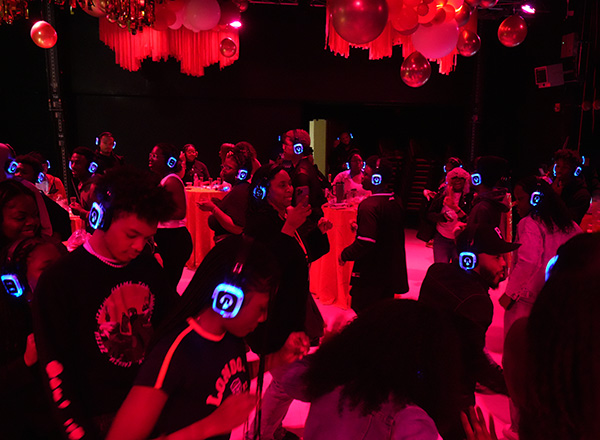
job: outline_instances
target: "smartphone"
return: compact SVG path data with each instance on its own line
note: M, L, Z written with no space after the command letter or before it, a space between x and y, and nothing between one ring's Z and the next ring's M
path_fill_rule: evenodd
M307 186L300 186L295 189L295 205L298 205L301 201L303 205L304 206L308 206L309 202L309 187Z

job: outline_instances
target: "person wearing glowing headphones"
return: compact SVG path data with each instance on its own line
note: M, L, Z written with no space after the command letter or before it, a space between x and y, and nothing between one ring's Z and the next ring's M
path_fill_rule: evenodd
M553 176L552 187L566 205L571 215L572 220L579 225L590 206L591 197L582 174L583 160L578 153L569 149L561 149L554 154L555 162L552 171Z
M118 155L113 151L116 147L116 141L111 132L102 132L96 139L96 148L94 160L98 165L97 174L103 174L106 170L116 166L124 164L123 156Z
M72 174L73 179L71 181L73 190L75 194L76 200L68 205L74 215L77 215L84 220L86 220L92 205L93 201L94 182L93 177L98 168L97 164L94 160L94 155L93 151L85 147L76 147L73 151L69 164Z
M435 263L429 267L421 287L418 301L445 311L451 316L458 332L462 347L462 363L463 373L460 386L463 397L461 411L475 404L475 389L477 382L496 393L508 394L501 369L485 352L485 339L487 330L492 322L493 304L489 294L489 288L496 289L507 276L507 266L504 255L518 248L521 244L506 242L502 237L500 230L487 224L481 224L472 229L467 228L457 238L458 261L453 263Z
M387 298L393 298L395 294L407 293L409 289L407 277L404 226L404 214L400 199L396 198L392 190L393 168L389 161L372 156L367 161L363 178L363 188L372 192L371 196L362 201L358 207L356 237L353 243L342 251L339 257L339 264L343 265L348 261L354 261L351 283L352 287L350 293L352 297L351 306L355 312L360 313L375 303Z

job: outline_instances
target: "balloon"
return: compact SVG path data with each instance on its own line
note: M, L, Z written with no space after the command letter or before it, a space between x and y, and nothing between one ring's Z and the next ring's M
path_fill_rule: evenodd
M419 13L419 9L417 9L418 14L419 14L418 18L418 22L422 24L431 22L435 16L437 12L437 8L435 4L423 4L420 6L424 6L428 9L425 15L423 15ZM420 10L423 11L423 9Z
M527 34L527 25L524 19L518 15L512 15L504 20L500 25L498 29L498 37L500 42L507 47L513 47L517 46L523 42Z
M187 28L195 32L209 30L218 25L221 15L221 10L217 0L191 0L185 9L184 14L183 25Z
M172 25L176 22L176 13L163 5L157 5L155 8L155 21L153 25L153 28L158 31L165 31Z
M471 15L472 9L467 3L464 3L461 8L458 9L456 13L455 19L457 23L458 26L461 27L467 24L469 20Z
M391 23L394 28L399 31L402 31L414 28L418 23L418 15L414 8L401 7L403 8L392 18Z
M229 58L235 55L237 51L237 47L236 43L230 38L228 37L223 39L220 43L220 47L219 48L222 55Z
M457 12L464 3L464 1L462 0L448 0L447 4L453 6Z
M481 41L479 36L475 32L465 29L460 31L458 40L457 45L457 49L460 54L466 57L470 57L477 53L481 46Z
M445 17L445 21L449 21L455 18L456 12L456 11L452 5L448 5L448 4L443 7L446 15Z
M480 7L485 9L494 7L498 2L498 0L481 0L479 7L480 5Z
M333 26L336 31L343 39L352 44L359 45L363 45L374 40L383 32L388 20L388 8L386 0L332 0L330 11Z
M473 8L477 7L480 4L481 0L465 0L466 4L467 3Z
M45 21L38 21L31 27L30 35L34 43L38 46L42 48L47 49L52 48L56 44L57 40L57 34L54 28L50 24Z
M415 7L419 4L421 0L404 0L403 3L406 7L414 8Z
M591 101L587 101L587 100L582 102L582 108L584 111L588 111L591 110L593 105Z
M181 28L183 24L184 15L185 9L181 9L177 11L175 11L175 22L171 25L167 26L173 30L177 30Z
M404 60L401 67L401 78L404 83L411 87L419 87L425 84L428 80L431 74L431 66L427 59L419 52L415 51Z
M459 30L455 20L451 21L429 27L421 26L417 30L412 37L413 47L424 56L429 59L438 59L450 53L456 46L458 40Z
M433 24L440 24L446 21L446 13L445 9L441 8L439 9L438 9L432 21L430 22Z

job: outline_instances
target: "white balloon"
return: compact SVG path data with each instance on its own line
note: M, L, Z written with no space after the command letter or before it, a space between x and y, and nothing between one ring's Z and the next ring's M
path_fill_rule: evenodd
M412 36L413 47L428 59L438 59L452 52L458 41L459 33L459 29L455 19L450 21L428 27L424 26L420 26Z
M218 25L221 15L221 11L220 6L217 0L191 0L185 9L184 16L183 25L191 30L198 31L204 31L212 29Z

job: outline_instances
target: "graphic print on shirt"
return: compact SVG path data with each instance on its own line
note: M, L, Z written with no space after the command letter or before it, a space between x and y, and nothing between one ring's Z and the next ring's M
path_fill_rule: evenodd
M143 361L145 352L153 331L151 321L152 314L154 307L154 296L147 285L141 283L125 282L114 287L97 312L96 317L98 328L95 334L96 340L101 352L107 354L113 364L124 367L139 364Z
M215 386L216 393L207 397L206 402L209 405L219 406L223 400L223 398L233 394L239 394L248 390L248 384L247 380L242 380L241 374L247 372L240 356L235 359L231 359L223 368L220 376L217 380ZM227 386L229 382L229 388Z

